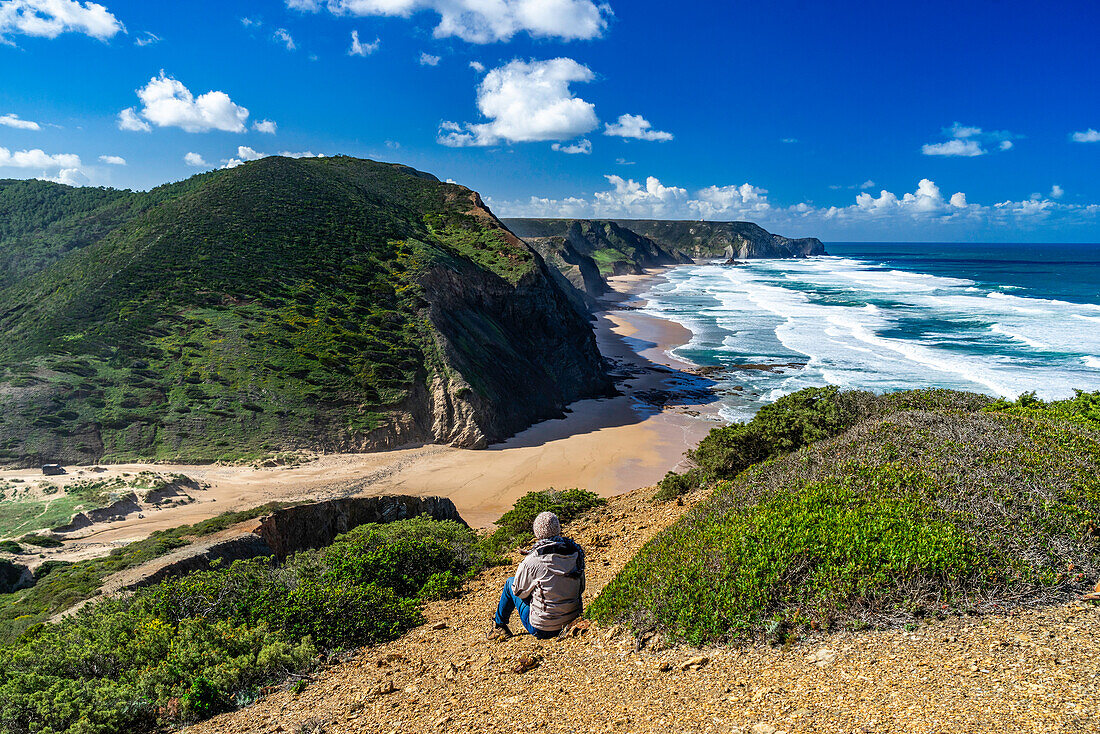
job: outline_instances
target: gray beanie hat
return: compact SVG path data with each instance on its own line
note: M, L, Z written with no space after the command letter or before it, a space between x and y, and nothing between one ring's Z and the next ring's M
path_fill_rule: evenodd
M555 537L561 535L561 525L558 517L553 512L541 512L535 519L533 525L533 531L536 539L543 539Z

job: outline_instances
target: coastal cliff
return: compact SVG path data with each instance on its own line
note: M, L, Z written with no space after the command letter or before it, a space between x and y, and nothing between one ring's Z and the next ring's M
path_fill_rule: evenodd
M0 326L7 337L0 347L0 464L140 459L202 461L243 459L283 450L366 451L416 442L440 442L475 448L500 440L539 420L560 415L566 403L606 392L610 384L591 329L538 254L499 222L473 191L403 166L339 156L321 159L268 158L149 191L78 197L79 189L39 182L6 182L0 202L9 224L0 234L0 283ZM78 198L83 207L74 220L67 205Z
M789 238L770 233L754 223L659 220L586 220L506 218L504 222L517 235L537 242L549 238L562 238L580 250L589 249L588 254L608 264L600 271L614 275L630 272L641 272L646 267L690 261L694 258L715 258L720 257L742 259L800 258L827 254L822 242L816 238Z

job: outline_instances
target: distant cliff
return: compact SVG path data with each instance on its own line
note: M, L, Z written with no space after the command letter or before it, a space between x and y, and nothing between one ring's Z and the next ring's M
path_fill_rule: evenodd
M510 230L528 242L558 274L554 275L569 294L574 305L583 312L594 307L597 298L609 289L604 277L643 272L650 267L690 262L696 258L732 258L736 259L797 258L827 254L821 241L815 238L792 239L769 233L754 223L650 220L603 220L510 218L501 220Z
M733 257L739 259L794 258L827 254L822 242L816 238L792 239L770 233L754 223L739 222L668 221L658 220L621 220L617 223L653 240L662 246L675 252L697 258L716 257Z

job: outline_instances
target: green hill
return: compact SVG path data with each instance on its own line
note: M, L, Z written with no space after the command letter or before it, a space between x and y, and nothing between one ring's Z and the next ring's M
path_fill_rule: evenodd
M714 430L691 455L698 467L687 477L670 476L664 484L713 482L712 495L642 549L596 599L589 613L599 620L626 622L639 632L656 627L672 637L696 643L784 638L812 630L910 622L921 618L1009 609L1020 605L1056 602L1089 589L1100 572L1100 394L1081 394L1073 400L1044 404L1027 395L1016 405L949 391L913 391L884 396L814 388L786 397L764 409L749 423Z
M141 193L6 184L14 225L2 233L0 261L9 262L0 306L0 464L137 459L207 460L244 458L284 449L367 450L426 440L480 447L554 414L573 399L605 391L608 384L591 330L554 283L541 259L488 212L475 192L402 166L348 158L296 159L274 157Z

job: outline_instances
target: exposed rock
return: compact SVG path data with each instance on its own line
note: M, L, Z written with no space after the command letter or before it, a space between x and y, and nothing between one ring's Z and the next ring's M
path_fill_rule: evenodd
M826 648L821 648L805 656L808 662L823 668L827 667L835 662L837 655L836 651Z
M690 670L697 670L705 666L709 662L709 658L706 656L696 656L684 661L679 665L679 669L683 671Z
M516 664L511 671L517 674L522 674L536 668L541 664L542 658L540 654L528 652L521 655Z
M366 523L385 523L426 514L436 520L450 520L465 524L451 500L443 497L421 497L398 495L387 495L372 497L354 497L301 505L277 511L263 518L255 532L280 560L299 550L327 546L340 534Z

